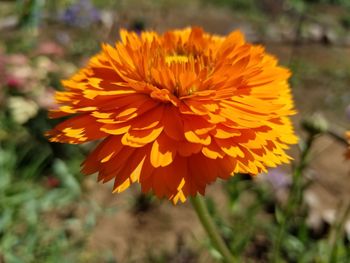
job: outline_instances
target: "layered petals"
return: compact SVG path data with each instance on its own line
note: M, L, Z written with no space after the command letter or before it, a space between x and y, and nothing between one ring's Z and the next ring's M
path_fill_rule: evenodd
M98 173L98 180L102 182L114 180L114 193L122 192L134 183L140 183L143 192L152 191L157 197L184 202L189 195L204 194L207 185L219 178L226 179L235 173L248 173L254 175L283 163L288 163L291 158L284 152L297 141L290 118L295 113L293 101L288 81L290 70L279 66L276 58L266 53L263 47L246 43L243 36L238 30L225 37L205 33L201 28L194 27L181 30L169 31L161 35L154 32L135 33L121 30L120 39L114 46L104 44L100 53L90 59L87 65L68 80L62 82L65 90L56 93L56 99L60 107L50 112L52 118L70 117L46 133L51 141L65 143L83 143L94 140L101 140L82 165L82 172L86 174Z

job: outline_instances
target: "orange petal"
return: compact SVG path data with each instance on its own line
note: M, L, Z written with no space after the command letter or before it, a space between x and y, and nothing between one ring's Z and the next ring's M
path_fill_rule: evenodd
M48 136L52 142L73 143L82 143L102 138L107 136L107 134L100 130L101 124L97 123L95 118L87 114L75 116L55 126L52 130L47 132L45 136Z
M210 145L206 146L203 146L202 151L203 154L208 158L212 159L223 158L225 154L223 150L219 147L215 141L213 140Z
M176 149L174 145L174 141L173 141L165 135L160 135L158 139L153 142L153 145L151 151L151 158L150 156L151 163L155 168L168 166L168 165L172 163L175 157L176 153Z
M188 177L187 172L187 162L186 158L176 157L173 162L169 165L165 167L160 167L155 169L153 173L148 179L154 192L159 198L166 197L170 199L172 197L178 192L179 185L181 184L182 179Z
M129 187L131 183L138 182L140 177L143 166L148 153L149 153L149 147L144 147L133 153L124 165L122 169L120 169L115 177L114 185L114 189L113 193L119 193L125 190Z
M180 114L176 108L172 106L168 106L166 107L165 108L164 113L162 121L164 126L164 130L167 135L171 138L178 141L183 140L184 140L184 130L183 121L180 115Z
M142 147L147 144L153 142L160 135L163 130L163 129L162 125L161 127L157 127L152 129L144 130L135 130L133 131L131 130L124 134L122 138L122 143L131 147Z

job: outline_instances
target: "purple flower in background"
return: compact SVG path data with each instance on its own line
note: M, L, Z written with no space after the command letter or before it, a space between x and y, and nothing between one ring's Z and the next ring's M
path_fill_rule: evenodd
M274 168L276 169L270 169L267 174L264 174L264 179L275 189L277 189L286 188L290 186L292 182L292 178L284 171L278 168Z
M65 23L72 26L81 27L85 28L101 20L101 18L100 11L94 7L90 0L80 0L65 9L60 16L60 20Z

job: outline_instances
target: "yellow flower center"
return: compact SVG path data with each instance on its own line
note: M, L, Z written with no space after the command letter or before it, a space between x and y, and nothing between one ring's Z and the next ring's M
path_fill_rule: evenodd
M171 65L173 63L187 63L189 60L188 56L182 55L168 55L170 56L166 56L165 59L166 64Z

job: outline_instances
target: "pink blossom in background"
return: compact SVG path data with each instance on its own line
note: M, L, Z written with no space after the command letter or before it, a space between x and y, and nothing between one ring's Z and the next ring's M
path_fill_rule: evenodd
M63 56L64 54L64 50L61 46L54 42L47 41L47 42L40 43L40 44L36 52L37 54L42 55L46 55Z
M53 88L49 87L50 88L46 88L37 98L36 101L37 103L40 107L45 109L58 108L58 106L55 101L54 97L55 91Z
M3 84L11 88L15 88L25 92L28 88L28 84L29 80L32 76L33 71L30 66L30 62L28 58L21 54L12 54L10 55L6 55L4 59Z
M6 56L6 64L10 65L21 66L29 64L29 58L22 54L11 54Z
M19 88L25 84L25 79L16 77L17 76L11 75L9 75L5 77L5 85L11 88Z

